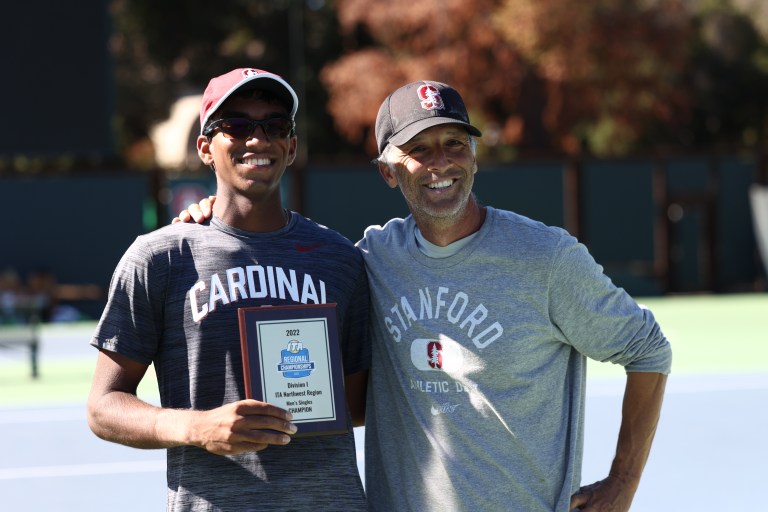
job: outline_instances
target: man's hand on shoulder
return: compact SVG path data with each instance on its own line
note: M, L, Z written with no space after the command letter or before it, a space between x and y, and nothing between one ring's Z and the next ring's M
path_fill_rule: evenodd
M207 198L202 199L199 203L190 204L186 209L181 211L178 216L173 219L171 223L184 222L195 222L199 224L204 222L212 217L212 208L216 199L216 195L212 195Z

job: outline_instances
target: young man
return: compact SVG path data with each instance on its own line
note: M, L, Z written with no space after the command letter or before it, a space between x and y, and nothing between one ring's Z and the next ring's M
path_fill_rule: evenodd
M296 156L294 117L299 103L293 89L278 75L255 69L237 69L212 79L204 94L200 115L201 133L197 140L198 155L216 172L218 200L213 209L213 218L205 224L175 224L137 238L119 263L112 280L108 302L91 344L100 350L88 406L89 425L99 437L137 448L167 448L168 510L364 510L365 498L356 463L356 454L351 424L348 434L290 439L296 429L290 413L267 403L245 399L237 308L267 305L336 303L347 386L351 392L362 388L359 379L365 377L370 355L366 341L368 290L361 254L342 236L282 207L280 196L280 177ZM136 397L136 390L150 363L155 366L162 406L153 406Z
M474 138L482 134L470 122L460 93L444 83L421 81L403 86L384 100L377 117L378 168L387 185L401 190L412 215L367 229L358 246L363 252L369 277L373 352L366 413L366 488L370 510L510 510L515 511L628 510L640 479L657 426L671 355L670 346L650 312L638 306L623 290L614 286L582 245L562 229L550 227L514 213L481 205L471 191L477 169ZM625 366L627 375L622 421L615 458L607 479L580 488L584 430L586 357ZM192 208L196 221L206 213Z

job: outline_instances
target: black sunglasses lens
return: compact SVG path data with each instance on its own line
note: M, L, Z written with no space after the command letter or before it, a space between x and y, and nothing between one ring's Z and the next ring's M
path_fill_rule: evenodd
M266 135L271 138L286 138L290 133L292 126L290 120L282 118L274 118L260 122L264 128Z
M261 126L268 138L286 138L292 130L292 123L289 119L283 118L275 118L264 120L252 120L244 118L232 118L219 121L218 127L228 138L244 139L252 137L257 127Z
M226 135L231 138L242 139L248 138L252 134L255 127L249 119L242 119L234 118L232 119L222 120L219 125L219 129Z

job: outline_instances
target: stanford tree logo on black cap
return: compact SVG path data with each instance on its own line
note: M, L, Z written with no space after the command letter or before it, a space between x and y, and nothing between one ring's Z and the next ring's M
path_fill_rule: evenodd
M418 88L418 95L421 100L421 106L426 110L434 110L438 109L441 110L444 108L442 99L439 91L434 85L425 84Z
M473 136L481 136L481 131L471 125L465 105L459 93L447 84L431 81L418 81L406 85L396 90L385 99L380 108L377 116L375 130L378 149L381 154L388 144L399 145L404 144L425 129L442 124L461 124Z

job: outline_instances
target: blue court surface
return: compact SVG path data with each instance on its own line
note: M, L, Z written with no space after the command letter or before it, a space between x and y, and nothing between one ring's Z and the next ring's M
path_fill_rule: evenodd
M768 371L727 373L688 373L670 376L660 425L644 477L632 507L632 511L746 511L765 510L764 487L768 470ZM14 403L0 376L0 511L162 511L165 503L165 451L141 451L101 441L89 431L85 417L85 400L41 402L37 399L33 405ZM591 378L588 383L587 414L583 484L590 483L606 476L613 455L620 418L623 376L602 375ZM96 351L86 345L90 331L80 332L76 330L55 340L43 340L41 378L45 378L46 360L92 360ZM23 364L21 358L0 353L0 375L11 366ZM364 429L356 429L358 444L358 465L364 469L363 447Z

